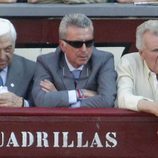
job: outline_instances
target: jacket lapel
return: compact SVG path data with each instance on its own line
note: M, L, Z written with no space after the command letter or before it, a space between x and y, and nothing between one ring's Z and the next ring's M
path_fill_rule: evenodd
M91 73L90 64L88 64L84 66L82 72L81 71L80 77L77 83L77 89L81 89L85 87L86 87L87 81L88 83L89 76Z
M75 89L75 87L73 75L70 71L67 65L65 60L64 55L63 55L61 59L60 66L59 75L60 75L64 85L67 90Z

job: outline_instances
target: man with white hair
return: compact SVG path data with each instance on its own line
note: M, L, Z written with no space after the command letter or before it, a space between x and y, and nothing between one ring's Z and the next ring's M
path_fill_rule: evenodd
M29 97L32 84L32 80L34 72L35 65L34 62L28 60L22 57L15 55L14 54L16 39L16 31L13 25L9 20L0 18L0 107L16 107L29 106L31 103L30 97Z
M118 105L119 107L136 111L141 111L151 113L157 116L158 116L158 82L157 78L158 72L158 20L148 20L137 27L136 38L136 46L139 52L133 53L128 54L123 56L118 66L117 73L118 71Z

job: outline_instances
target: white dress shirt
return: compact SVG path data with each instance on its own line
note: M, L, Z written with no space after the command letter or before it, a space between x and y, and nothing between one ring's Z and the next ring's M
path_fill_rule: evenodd
M72 108L75 108L80 107L80 101L77 100L77 97L76 90L70 90L68 91L69 103L70 103ZM75 70L81 70L81 72L84 66L83 65L78 68L77 69L72 66L69 62L65 54L65 59L68 67L71 72Z
M4 68L0 73L0 75L3 81L3 85L7 84L6 83L7 74L8 70L8 67Z

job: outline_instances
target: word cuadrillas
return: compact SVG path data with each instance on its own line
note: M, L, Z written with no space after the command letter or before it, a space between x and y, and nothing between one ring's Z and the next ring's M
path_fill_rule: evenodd
M80 132L73 132L75 133L64 131L66 132L60 132L56 131L48 134L48 132L42 131L33 132L27 131L22 131L17 133L15 132L6 133L2 131L0 133L0 148L9 147L23 147L27 148L32 147L43 148L41 147L48 148L46 147L63 148L86 148L90 147L90 148L94 147L99 148L113 148L117 146L116 132L106 132L104 136L99 135L99 133L97 132L91 133L91 137L86 138L87 136L84 132L78 131Z

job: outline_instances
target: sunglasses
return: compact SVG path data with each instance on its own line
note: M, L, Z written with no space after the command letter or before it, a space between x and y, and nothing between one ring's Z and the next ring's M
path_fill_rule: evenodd
M94 44L94 39L90 40L84 41L76 41L62 40L64 41L70 45L75 48L81 48L83 45L84 43L88 49L89 48L93 46Z

